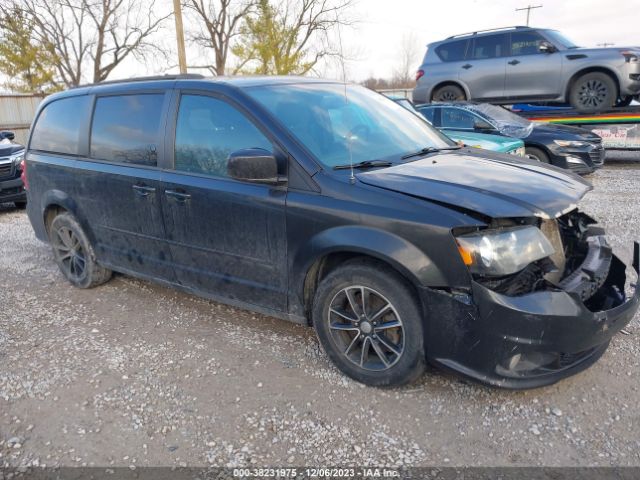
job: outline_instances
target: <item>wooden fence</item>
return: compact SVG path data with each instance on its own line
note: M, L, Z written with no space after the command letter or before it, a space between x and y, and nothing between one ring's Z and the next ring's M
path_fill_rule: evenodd
M0 130L9 130L15 132L15 141L24 145L27 139L30 126L38 106L41 101L44 97L39 95L2 94L0 97Z

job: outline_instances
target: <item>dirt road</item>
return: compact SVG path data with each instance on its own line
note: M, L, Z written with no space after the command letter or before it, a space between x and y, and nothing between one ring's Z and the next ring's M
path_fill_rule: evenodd
M617 335L605 356L589 370L553 386L526 392L501 391L482 387L432 369L417 385L395 390L369 389L347 379L329 364L310 329L232 308L121 275L93 290L75 290L59 275L48 246L35 240L25 213L7 205L0 205L0 465L101 466L187 465L191 466L374 465L640 465L640 325L637 317L628 329L629 335ZM602 169L590 178L597 188L584 200L582 208L601 220L615 249L629 262L632 239L640 238L640 167Z

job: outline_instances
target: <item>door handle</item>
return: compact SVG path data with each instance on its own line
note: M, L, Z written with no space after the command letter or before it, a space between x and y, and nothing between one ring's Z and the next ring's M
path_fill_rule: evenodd
M191 198L191 195L187 193L175 190L166 190L165 193L167 196L172 197L181 202L185 202Z
M515 59L509 62L507 63L511 65L516 65L522 62L518 61L520 60Z
M472 65L470 64L466 64L461 67L464 69L468 69L472 68Z
M145 197L153 193L155 193L156 189L152 187L150 187L143 185L133 185L132 187L136 194L140 196Z

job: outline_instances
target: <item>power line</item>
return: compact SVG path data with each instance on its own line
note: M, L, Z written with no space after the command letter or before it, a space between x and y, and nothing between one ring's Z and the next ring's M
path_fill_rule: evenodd
M602 42L604 43L600 43L596 44L597 46L605 48L609 46L614 46L615 44L616 43L606 42Z
M515 11L522 11L527 10L526 25L529 26L530 14L530 13L532 9L541 8L544 6L542 5L537 5L533 6L531 5L526 6L528 7L516 8Z

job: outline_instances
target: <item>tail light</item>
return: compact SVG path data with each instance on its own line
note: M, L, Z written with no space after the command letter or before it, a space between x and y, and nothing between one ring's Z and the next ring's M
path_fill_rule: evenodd
M28 190L27 168L26 160L22 160L20 164L21 172L21 173L20 177L23 183L25 190Z
M421 78L424 76L425 71L421 69L416 72L416 82Z

